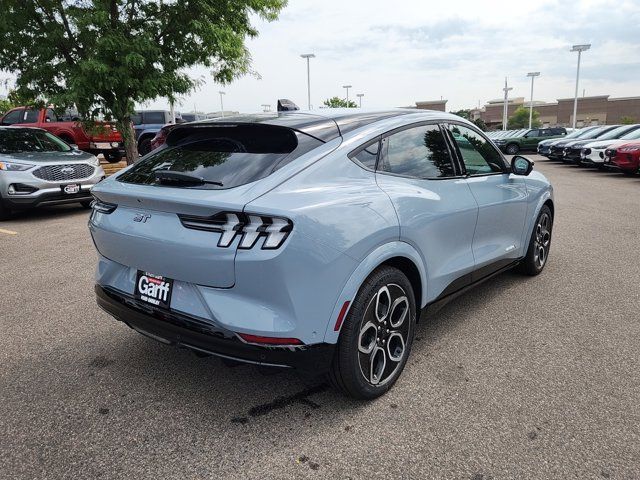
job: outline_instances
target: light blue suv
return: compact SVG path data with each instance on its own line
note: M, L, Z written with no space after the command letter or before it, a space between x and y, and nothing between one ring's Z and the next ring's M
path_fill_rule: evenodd
M196 353L263 365L296 368L304 372L327 373L333 384L352 397L370 399L385 393L399 377L409 357L417 320L470 287L516 265L526 274L537 275L545 266L549 252L554 211L552 187L527 158L516 156L509 165L493 144L472 123L445 113L405 109L371 112L350 109L251 115L178 126L170 132L165 146L93 188L95 202L89 225L99 256L96 278L97 302L104 310L139 332L161 342L191 349Z

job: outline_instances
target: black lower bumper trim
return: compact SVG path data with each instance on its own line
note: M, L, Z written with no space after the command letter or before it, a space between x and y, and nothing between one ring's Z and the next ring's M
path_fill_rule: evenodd
M67 204L88 201L92 200L93 198L89 191L83 191L76 194L49 193L40 195L36 197L28 197L22 198L18 195L12 196L4 196L3 199L10 207L16 210L24 209L42 206L47 206Z
M307 374L322 374L328 371L333 355L334 345L325 343L292 347L267 347L247 344L243 342L231 331L215 326L203 319L142 304L132 296L110 288L96 285L97 302L100 307L115 318L140 333L163 343L190 349L198 353L208 354L243 362L266 366L292 368Z

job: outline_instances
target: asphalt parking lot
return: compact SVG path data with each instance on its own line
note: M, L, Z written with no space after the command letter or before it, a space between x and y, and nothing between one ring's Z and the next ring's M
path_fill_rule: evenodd
M553 181L556 194L556 218L550 262L541 276L529 279L513 273L503 274L420 323L410 362L398 384L385 396L368 404L347 400L317 380L300 378L289 372L266 375L253 366L228 367L215 358L199 358L146 339L97 309L93 292L93 271L96 257L86 224L89 211L71 205L26 213L0 225L0 477L13 479L110 478L366 478L640 478L640 178L555 164L532 155L537 167Z

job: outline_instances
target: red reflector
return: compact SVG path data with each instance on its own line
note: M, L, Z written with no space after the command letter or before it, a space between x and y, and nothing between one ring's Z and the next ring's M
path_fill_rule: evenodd
M343 305L338 316L334 327L334 331L339 331L343 322L350 303L350 301L346 301Z
M245 341L251 343L265 344L276 345L301 345L304 343L300 340L295 338L287 338L271 337L259 336L242 333L237 334Z

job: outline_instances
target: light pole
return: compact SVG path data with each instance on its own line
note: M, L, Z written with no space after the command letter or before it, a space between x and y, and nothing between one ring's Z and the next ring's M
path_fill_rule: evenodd
M224 117L223 97L226 94L224 93L226 92L222 91L217 92L220 94L221 113L221 116Z
M508 122L507 123L508 111L508 92L513 89L512 87L508 87L507 84L507 77L505 77L505 85L503 89L504 93L503 119L503 130L506 130Z
M582 44L580 45L573 45L570 51L572 52L577 51L578 53L577 71L576 78L576 84L575 89L574 100L573 119L572 126L575 130L576 126L577 108L578 91L580 69L581 53L587 50L592 46L589 44Z
M307 53L309 54L302 54L300 55L301 57L306 59L307 65L307 80L308 100L308 109L311 110L310 81L310 59L315 57L316 56L312 53Z
M532 127L532 122L533 100L533 95L534 81L535 77L539 76L541 72L529 72L526 77L531 77L531 95L530 102L529 129L533 128Z
M343 85L343 89L344 87L346 90L346 97L347 109L349 106L349 88L352 88L352 85Z
M269 112L270 110L270 104L261 104L261 105L263 108L263 112Z
M359 93L355 95L359 98L359 108L362 108L362 98L364 95L363 93Z

